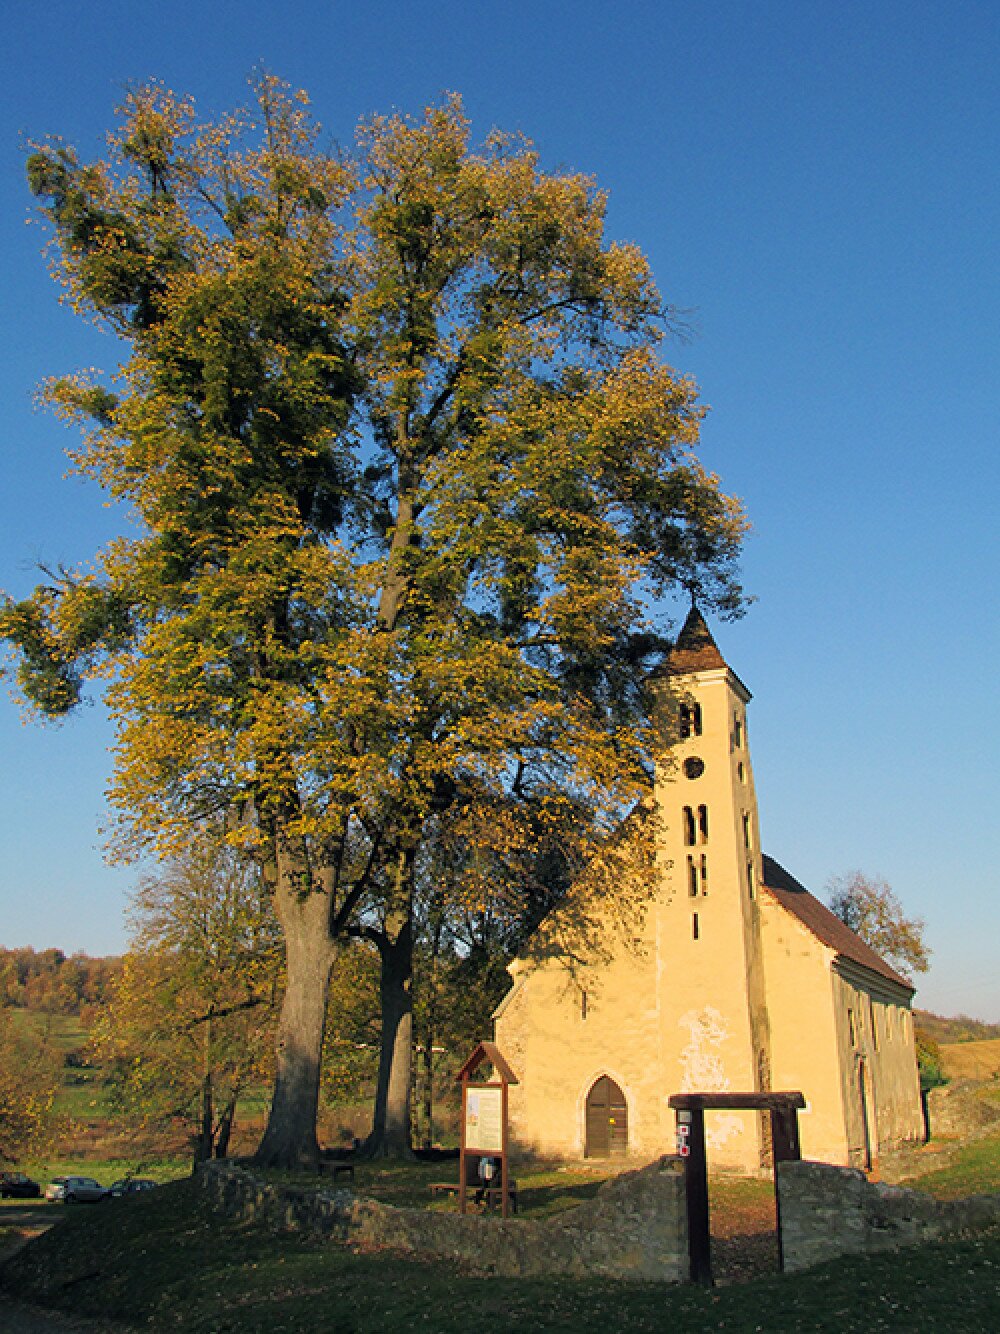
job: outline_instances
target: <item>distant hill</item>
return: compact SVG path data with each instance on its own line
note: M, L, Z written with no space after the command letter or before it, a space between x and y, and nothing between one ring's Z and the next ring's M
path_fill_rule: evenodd
M976 1042L995 1039L1000 1039L1000 1024L986 1022L963 1015L953 1018L948 1018L916 1008L913 1013L914 1026L938 1044L954 1044Z

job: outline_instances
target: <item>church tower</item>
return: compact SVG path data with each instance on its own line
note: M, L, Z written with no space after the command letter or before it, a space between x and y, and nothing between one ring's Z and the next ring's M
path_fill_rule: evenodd
M673 648L658 673L660 710L666 746L657 776L657 800L664 887L658 927L669 938L671 967L663 989L664 1046L679 1045L674 1087L680 1090L768 1091L770 1087L771 1057L761 936L760 895L762 875L758 813L748 741L746 711L750 693L724 660L699 610L694 605ZM769 1151L766 1129L754 1113L716 1114L706 1123L715 1161L754 1170L766 1163Z

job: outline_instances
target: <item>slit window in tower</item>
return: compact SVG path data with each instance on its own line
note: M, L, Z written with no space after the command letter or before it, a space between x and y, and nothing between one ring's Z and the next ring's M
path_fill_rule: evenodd
M581 993L581 1020L586 1020L588 1016L588 994L586 990L582 988Z
M696 829L694 811L690 806L684 806L683 811L684 835L684 841L687 846L693 846L696 841Z
M742 747L743 741L743 728L742 721L739 715L734 715L734 746L738 749Z
M698 892L698 871L693 857L688 856L687 861L688 883L688 891L691 896L696 896Z
M702 853L700 861L700 878L701 892L703 895L707 893L708 875L707 856Z
M702 843L707 842L709 830L708 823L708 812L707 805L703 804L698 806L698 826L700 834L700 839Z
M692 736L700 736L702 732L702 714L701 705L697 702L693 701L688 703L681 703L679 707L679 733L682 740Z
M746 866L748 890L750 898L755 898L755 886L754 867L752 861L747 861Z
M697 912L694 912L692 918L692 935L694 940L698 940L700 932L699 929L699 916Z
M752 823L749 813L742 813L742 822L744 845L747 850L751 850L753 845L752 830Z

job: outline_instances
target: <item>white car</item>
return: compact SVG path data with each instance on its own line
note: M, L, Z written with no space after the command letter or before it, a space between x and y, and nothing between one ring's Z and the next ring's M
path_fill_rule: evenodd
M104 1199L108 1192L95 1179L81 1176L59 1176L54 1178L46 1188L45 1197L48 1201L69 1203L82 1202L96 1202Z

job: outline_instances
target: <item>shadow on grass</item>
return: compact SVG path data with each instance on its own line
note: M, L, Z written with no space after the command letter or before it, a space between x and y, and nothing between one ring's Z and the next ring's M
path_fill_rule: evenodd
M771 1277L709 1291L660 1284L561 1279L504 1279L480 1275L444 1262L428 1263L388 1251L358 1252L341 1245L230 1222L212 1213L190 1180L117 1202L115 1208L71 1211L57 1225L0 1268L0 1284L24 1299L99 1318L125 1320L159 1334L312 1333L369 1334L417 1329L454 1334L487 1325L498 1330L569 1331L579 1334L670 1329L692 1334L701 1331L806 1331L959 1330L966 1334L1000 1329L1000 1228L974 1238L829 1263L810 1273Z

